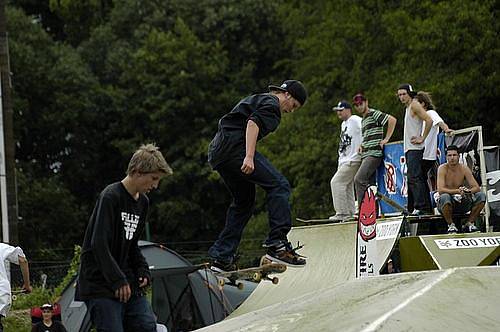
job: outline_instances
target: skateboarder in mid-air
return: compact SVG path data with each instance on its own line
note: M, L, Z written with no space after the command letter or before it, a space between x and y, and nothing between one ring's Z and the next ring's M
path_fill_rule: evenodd
M252 214L255 202L255 184L266 190L266 202L268 211L270 231L264 245L267 249L266 257L271 260L293 266L302 266L307 263L295 250L287 239L287 235L291 228L291 212L289 202L291 189L288 181L263 155L256 151L256 142L276 130L281 120L281 113L292 113L303 105L308 97L302 82L294 80L286 80L281 86L269 85L269 93L252 95L243 99L228 113L220 119L217 133L209 146L208 160L212 168L219 173L232 196L232 202L228 209L225 226L218 238L209 251L209 256L213 259L212 270L219 272L235 270L234 258L244 229Z

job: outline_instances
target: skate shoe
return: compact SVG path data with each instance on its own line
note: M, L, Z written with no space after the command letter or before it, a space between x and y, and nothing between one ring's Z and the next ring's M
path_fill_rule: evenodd
M298 267L303 267L306 263L305 257L296 253L296 249L297 250L303 247L299 245L295 248L292 248L290 243L288 241L286 244L282 244L278 246L269 247L267 251L266 258L274 262L285 264L289 266Z
M236 264L232 263L228 263L218 260L214 260L211 265L210 268L213 272L219 273L223 273L237 270L237 268Z
M334 215L329 217L329 220L333 222L342 222L350 217L349 215L345 214L336 214Z
M419 216L431 215L433 214L432 211L423 209L414 209L410 214L410 216Z
M464 225L463 224L462 231L464 233L471 233L480 232L480 230L475 226L476 225L472 223L468 223Z
M454 234L458 232L458 230L454 223L451 223L448 227L447 233L450 234Z

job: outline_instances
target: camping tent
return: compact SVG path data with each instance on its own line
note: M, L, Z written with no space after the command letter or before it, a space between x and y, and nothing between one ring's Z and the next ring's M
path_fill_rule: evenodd
M149 265L152 275L152 288L151 303L159 322L166 325L169 331L188 331L218 322L223 319L245 300L255 287L255 283L247 282L242 290L231 286L220 288L217 279L210 270L193 265L188 261L173 251L161 245L140 240L139 246ZM90 322L84 302L74 301L75 283L75 278L66 287L59 302L62 309L62 319L65 326L70 331L88 332L90 328Z

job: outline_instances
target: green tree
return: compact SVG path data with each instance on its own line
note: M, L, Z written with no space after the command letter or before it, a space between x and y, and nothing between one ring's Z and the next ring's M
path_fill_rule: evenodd
M303 80L311 96L305 107L290 115L284 115L279 130L257 146L291 182L293 189L292 203L294 216L319 217L332 213L329 181L336 169L339 122L331 108L341 99L349 100L358 89L366 91L371 106L400 118L394 140L402 137L402 107L394 94L399 83L410 82L417 88L431 92L440 113L451 127L458 128L481 124L485 127L486 142L495 144L500 130L498 115L494 112L499 94L499 39L498 6L495 0L461 2L457 0L340 1L192 0L153 1L69 0L21 0L12 3L8 13L16 118L17 156L20 175L20 209L26 238L36 223L54 225L59 215L77 225L74 232L60 243L79 243L96 196L108 183L122 179L130 155L141 142L156 141L174 168L174 175L162 182L160 190L151 195L152 205L150 218L154 239L161 242L192 241L196 252L203 252L222 227L229 196L220 178L206 164L206 149L216 130L218 120L244 95L265 91L267 84L290 78ZM267 229L263 192L259 190L255 216L245 233L243 249L254 254L261 252L259 244ZM33 245L41 245L44 239L33 237ZM45 216L36 214L36 209L44 209Z
M100 169L98 159L104 160L106 156L100 156L99 149L100 144L98 127L94 124L101 122L93 100L99 95L97 83L75 50L70 47L54 42L38 23L31 20L18 10L8 10L9 19L11 66L13 74L13 83L15 118L15 134L17 141L16 159L19 176L18 183L20 208L19 213L23 220L19 232L25 236L22 242L32 242L34 246L57 246L51 234L58 234L53 231L48 235L41 234L39 238L31 238L33 229L40 229L37 225L45 225L46 231L60 229L60 223L73 229L67 232L68 236L58 241L62 246L80 241L82 236L81 229L88 216L82 214L82 210L90 210L89 200L95 197L95 184L98 183ZM42 208L45 212L39 213Z

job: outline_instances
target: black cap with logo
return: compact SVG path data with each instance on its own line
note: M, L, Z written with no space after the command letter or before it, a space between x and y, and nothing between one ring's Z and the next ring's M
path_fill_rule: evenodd
M413 97L417 95L417 94L416 90L415 92L411 84L405 83L404 84L400 84L400 87L399 85L398 90L406 90L409 96L413 98Z
M295 80L285 80L280 86L274 85L269 85L268 87L269 91L276 91L276 90L280 91L287 92L294 98L303 106L306 101L307 97L307 92L304 86L301 81Z

